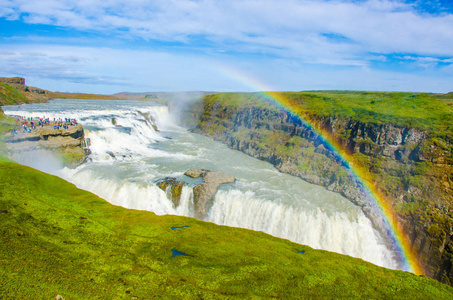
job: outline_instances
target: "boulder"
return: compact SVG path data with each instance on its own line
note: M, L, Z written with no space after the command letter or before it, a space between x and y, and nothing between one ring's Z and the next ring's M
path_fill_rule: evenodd
M206 170L192 169L190 169L183 174L192 178L196 178L203 177L203 174L205 174Z
M205 218L210 207L212 206L214 197L220 185L226 183L232 183L235 181L235 177L229 174L223 173L223 172L207 170L191 169L184 174L190 177L195 178L203 177L203 182L199 184L193 188L193 192L194 212L196 218L201 219Z
M156 184L159 188L165 192L166 192L167 198L173 202L173 207L175 208L179 206L181 197L182 189L185 183L181 181L178 181L176 178L172 177L167 177L157 181Z

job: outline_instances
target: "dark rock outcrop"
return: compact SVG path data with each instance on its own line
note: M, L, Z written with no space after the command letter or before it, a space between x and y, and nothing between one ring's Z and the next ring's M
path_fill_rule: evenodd
M0 82L2 82L8 84L12 84L25 85L25 78L19 77L0 77Z
M156 184L159 188L165 192L166 192L167 198L173 202L173 207L175 208L179 206L181 198L182 189L185 184L184 182L180 181L173 177L167 177L157 181Z
M222 172L207 170L191 169L184 174L190 177L195 178L203 177L203 182L199 184L193 188L194 213L196 218L202 219L206 216L207 212L212 205L213 200L216 193L220 185L226 183L233 183L235 180L234 176Z

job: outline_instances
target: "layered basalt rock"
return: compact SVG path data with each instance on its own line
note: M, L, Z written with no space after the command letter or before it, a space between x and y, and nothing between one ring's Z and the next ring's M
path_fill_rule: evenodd
M167 178L159 179L156 183L156 184L159 188L165 192L168 199L172 201L173 205L173 208L177 208L179 206L181 198L182 188L187 183L180 181L173 177L165 177Z

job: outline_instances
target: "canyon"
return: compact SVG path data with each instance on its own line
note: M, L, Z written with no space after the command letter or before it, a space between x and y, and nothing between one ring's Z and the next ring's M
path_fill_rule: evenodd
M351 117L328 115L317 115L312 113L305 116L314 126L330 133L342 148L356 159L355 163L368 170L376 185L392 207L405 239L409 241L412 248L426 275L448 284L453 283L452 261L453 249L451 176L452 172L452 144L449 136L429 130L388 122L381 124L355 119ZM375 227L382 230L382 219L374 213L370 203L364 201L363 195L357 188L357 184L344 167L314 132L295 115L277 106L270 104L249 105L247 101L242 102L238 101L239 95L231 93L221 97L213 95L204 97L203 101L193 104L183 112L182 122L195 132L209 136L249 155L269 162L282 172L299 177L309 182L323 186L327 189L339 193L360 207L373 223Z

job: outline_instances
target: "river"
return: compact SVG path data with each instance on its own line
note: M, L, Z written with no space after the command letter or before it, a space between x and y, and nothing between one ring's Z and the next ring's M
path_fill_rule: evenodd
M401 263L361 210L342 196L292 176L281 173L268 163L250 157L208 137L193 133L177 125L177 117L169 113L168 107L145 101L107 100L59 100L44 103L2 107L6 114L30 117L63 118L76 118L83 126L91 153L88 162L75 169L62 168L61 164L48 162L48 157L44 164L36 159L19 159L24 163L50 173L55 174L83 189L98 195L113 204L129 208L152 211L159 215L170 214L193 217L192 187L200 182L185 176L184 172L192 168L214 170L232 174L236 179L235 183L221 185L215 196L214 203L204 220L218 224L256 230L316 248L354 256L387 268L400 269ZM188 183L183 188L180 206L175 208L164 192L155 185L156 181L165 177L174 177ZM153 117L147 120L146 113Z

